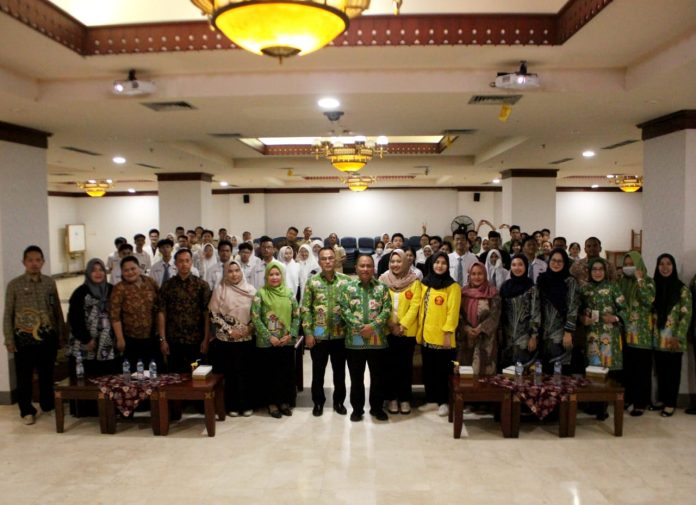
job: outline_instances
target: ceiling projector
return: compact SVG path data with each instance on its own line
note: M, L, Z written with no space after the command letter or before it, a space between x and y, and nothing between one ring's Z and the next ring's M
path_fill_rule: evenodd
M156 91L155 83L151 81L138 80L135 75L135 70L130 70L128 74L127 80L118 80L114 81L112 90L114 94L125 96L133 96L150 94Z
M519 70L513 73L498 73L494 83L493 84L495 88L509 89L524 90L522 89L536 88L540 86L540 80L537 74L532 73L528 73L527 68L526 61L522 61Z

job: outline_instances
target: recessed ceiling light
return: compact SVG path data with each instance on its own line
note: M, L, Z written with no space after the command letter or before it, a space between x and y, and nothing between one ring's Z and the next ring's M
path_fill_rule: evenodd
M496 178L492 180L492 183L496 184L500 183L500 179Z
M612 179L616 176L612 174L609 174L605 177L608 179Z
M582 156L586 158L590 158L595 156L595 152L591 150L585 150L584 152L583 150Z
M134 188L128 188L127 192L128 190L128 194L129 193L133 194L137 192L136 191Z
M223 187L226 187L230 184L226 181L220 181L219 185Z
M318 100L317 104L323 109L331 110L340 107L340 101L335 98L330 97L326 97Z
M124 157L120 156L116 156L112 158L112 161L117 164L124 164L126 163L126 159Z
M93 184L97 182L96 181L95 179L90 179L86 182Z
M592 187L590 188L595 189L599 187L599 185L598 184L594 184L590 186Z
M376 138L376 143L379 145L387 145L389 144L389 140L387 136L381 135Z
M112 184L113 182L113 180L111 179L106 179L106 181L108 184Z

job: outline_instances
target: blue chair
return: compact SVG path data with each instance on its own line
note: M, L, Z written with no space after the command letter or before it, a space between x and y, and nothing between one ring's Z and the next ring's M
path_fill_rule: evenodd
M340 239L340 244L345 250L348 258L354 257L357 250L357 239L354 237L344 237Z
M278 249L282 246L279 244L283 244L286 240L286 237L282 236L284 237L277 237L272 239L273 241L274 246L277 250Z
M420 247L420 236L410 236L407 241L407 245L416 249L417 251Z
M360 237L358 240L358 249L359 253L364 254L374 254L375 246L375 242L373 238L367 237Z
M375 246L380 240L381 242L381 236L375 236L374 239Z

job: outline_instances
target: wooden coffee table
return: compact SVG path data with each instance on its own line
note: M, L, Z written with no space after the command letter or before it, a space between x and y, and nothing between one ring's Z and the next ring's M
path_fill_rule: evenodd
M602 402L614 404L614 435L618 437L622 436L623 432L624 400L624 388L611 379L607 379L606 382L594 381L589 385L583 387L579 387L574 394L569 395L567 413L561 410L561 427L559 436L564 437L575 437L577 410L577 404L585 402ZM563 423L563 415L566 414L567 421Z
M74 380L67 379L56 385L54 390L55 406L56 433L64 433L64 400L92 400L97 401L101 433L110 434L114 434L116 430L116 424L115 407L113 401L109 400L96 384L84 379Z
M512 392L508 389L499 387L486 383L479 382L478 377L468 378L452 375L450 381L449 421L453 423L453 434L455 439L460 439L463 423L463 412L464 404L468 402L487 402L500 404L500 419L501 429L504 437L508 438L513 436L511 429L511 404Z
M209 437L215 437L215 430L216 414L219 421L224 421L226 416L224 401L223 374L212 374L205 380L192 380L189 374L182 376L183 382L163 386L153 391L150 397L153 432L157 435L166 436L169 432L169 401L194 400L202 400L204 404L206 429Z

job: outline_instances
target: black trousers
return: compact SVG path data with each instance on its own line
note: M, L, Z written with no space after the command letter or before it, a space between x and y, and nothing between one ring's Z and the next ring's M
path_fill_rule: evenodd
M225 342L217 340L211 341L209 353L209 357L213 365L213 372L224 374L224 391L226 412L242 412L252 408L251 388L253 368L253 356L255 349L254 341L238 342Z
M191 373L191 364L197 360L202 358L202 354L200 352L200 343L191 344L178 342L168 341L169 347L169 354L167 364L167 370L171 373ZM130 366L134 366L132 362Z
M314 346L310 350L312 361L312 400L314 404L324 405L326 398L324 390L324 380L325 372L329 359L331 360L334 387L333 396L333 405L335 406L344 403L346 396L345 371L346 365L346 352L344 339L322 340L317 339Z
M682 363L682 352L668 352L655 350L654 354L655 360L655 366L658 384L658 401L669 407L676 407L677 399L679 391Z
M426 395L426 402L431 403L437 403L438 405L447 404L449 400L449 378L453 368L452 362L456 356L456 349L433 349L422 345L421 350L423 365L423 379Z
M50 411L54 409L54 399L53 376L54 366L57 354L57 346L54 340L42 342L36 345L32 345L17 347L17 352L14 353L17 388L17 399L21 416L34 415L38 412L32 403L33 381L34 370L37 370L40 395L40 406L43 411Z
M266 405L281 405L285 404L289 405L294 402L296 388L294 367L295 369L295 351L294 346L290 345L280 347L256 348L256 352L260 368L261 378L263 382L263 394L266 400Z
M413 357L416 343L416 339L412 337L388 335L388 342L389 346L387 354L388 358L387 367L387 385L386 400L396 400L402 402L410 402L412 398L412 389Z
M629 346L624 346L624 376L626 391L626 405L633 404L634 408L643 410L650 404L652 387L652 378L653 350L633 347Z
M123 359L128 359L132 372L136 371L136 367L138 359L142 360L146 370L148 369L150 361L154 359L159 371L163 370L163 364L159 341L156 337L146 338L135 338L126 336L124 337L126 345L123 354ZM171 351L171 342L170 349Z
M385 385L384 380L387 355L387 349L364 349L360 350L350 349L346 349L347 362L351 381L350 403L354 412L359 413L364 413L365 397L364 375L366 364L369 368L370 378L370 386L369 401L371 410L382 410L385 393Z

